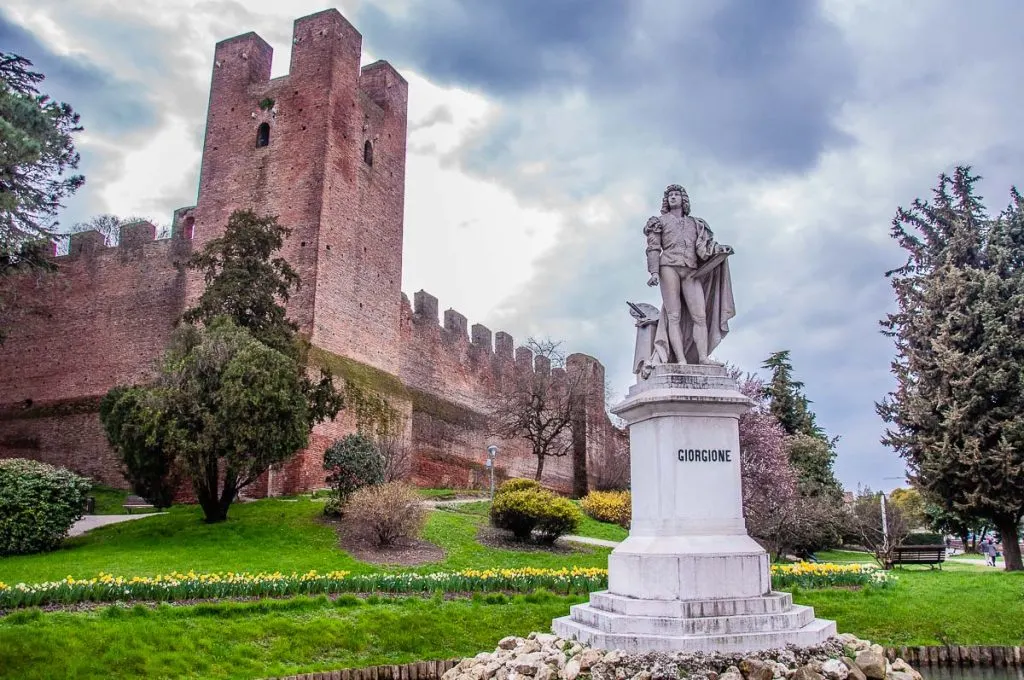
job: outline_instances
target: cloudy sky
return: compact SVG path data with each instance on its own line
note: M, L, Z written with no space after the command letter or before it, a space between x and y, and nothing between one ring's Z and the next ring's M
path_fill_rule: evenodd
M930 192L939 173L969 163L983 176L982 190L993 212L1006 204L1010 185L1024 180L1024 129L1019 120L1020 65L1024 62L1024 4L1014 0L966 3L955 0L772 0L356 0L334 4L364 35L364 64L383 57L410 81L410 133L407 177L403 291L427 290L474 321L522 339L534 335L563 339L570 350L591 353L605 363L614 392L625 393L634 334L624 300L657 302L657 291L647 288L641 226L658 209L665 184L681 182L720 240L737 248L732 267L738 314L717 356L752 371L774 350L787 349L823 426L840 438L837 472L846 486L899 487L903 464L877 442L883 429L872 405L890 389L891 342L878 333L878 321L893 305L884 273L903 261L887 232L896 208ZM0 10L0 49L29 56L48 77L45 89L81 112L86 130L78 138L87 185L68 205L61 222L70 224L101 212L149 216L166 224L174 208L194 203L214 42L253 29L275 47L274 76L287 73L292 19L327 7L324 0L134 0L6 0Z

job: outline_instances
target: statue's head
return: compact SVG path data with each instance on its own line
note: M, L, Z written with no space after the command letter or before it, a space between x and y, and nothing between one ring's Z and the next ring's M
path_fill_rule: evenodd
M675 184L671 184L664 190L661 212L663 214L667 213L674 207L681 207L682 215L688 215L690 212L690 204L687 192L681 185Z

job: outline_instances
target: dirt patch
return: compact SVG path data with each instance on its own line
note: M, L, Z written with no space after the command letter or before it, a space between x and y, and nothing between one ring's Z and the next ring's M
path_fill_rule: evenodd
M338 536L340 548L348 553L354 558L360 561L381 566L416 566L443 561L446 555L443 549L432 543L419 539L405 539L387 547L377 547L355 535L343 520L334 520L325 518L321 520L333 528Z
M588 548L569 547L557 544L553 545L522 541L514 537L511 533L497 529L488 525L481 525L475 539L482 545L493 548L523 552L542 552L554 554L588 554L594 551Z

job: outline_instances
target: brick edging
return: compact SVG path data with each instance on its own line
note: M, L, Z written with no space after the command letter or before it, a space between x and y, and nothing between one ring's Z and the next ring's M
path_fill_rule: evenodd
M265 680L437 680L446 672L460 663L462 659L458 659L423 661L400 665L384 665L361 668L325 671L269 678Z
M901 658L913 666L964 666L997 667L1009 666L1018 667L1024 666L1024 647L1004 646L976 646L942 645L943 646L887 647L885 651L886 657L891 661L897 658Z

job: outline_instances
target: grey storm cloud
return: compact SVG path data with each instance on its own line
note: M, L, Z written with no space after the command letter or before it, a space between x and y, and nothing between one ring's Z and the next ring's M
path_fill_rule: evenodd
M523 337L531 334L565 339L570 348L600 357L616 390L628 383L633 333L624 300L656 300L657 292L645 287L641 226L657 210L664 185L678 181L689 187L695 213L707 218L720 239L737 247L732 269L739 311L721 357L754 371L771 351L788 348L823 427L841 437L837 470L846 485L896 486L904 466L878 443L883 427L873 406L891 387L892 342L880 334L878 322L894 303L884 272L900 264L904 256L886 236L895 207L927 194L938 173L958 163L974 162L1002 197L1009 183L1024 176L1024 136L1012 119L1020 97L1009 89L1024 48L1012 35L1024 12L1011 1L974 8L948 2L913 8L811 1L666 3L662 2L492 3L448 1L403 3L401 12L389 13L377 3L365 3L356 19L371 51L436 82L481 92L498 103L497 113L444 160L512 190L522 203L555 210L564 217L553 248L533 264L534 277L493 312L490 321ZM950 52L949 34L964 48Z
M148 101L138 83L132 84L100 68L79 56L72 57L56 54L26 29L10 21L0 10L0 49L20 55L32 61L34 69L47 76L41 88L56 99L69 102L82 115L83 121L89 128L106 133L128 133L153 127L159 121L154 106Z
M566 94L583 93L587 104L579 115L599 117L607 124L607 133L631 136L638 145L677 136L694 151L780 170L807 168L826 146L843 141L843 136L831 123L842 91L852 80L850 55L840 33L822 17L816 6L803 0L782 0L770 3L728 2L706 3L695 11L691 5L644 2L550 2L490 3L447 1L414 4L400 14L389 14L377 4L367 2L358 15L371 50L401 65L408 65L436 82L470 88L507 102L532 101L540 107ZM510 122L477 148L478 159L496 159L495 145L531 142Z

